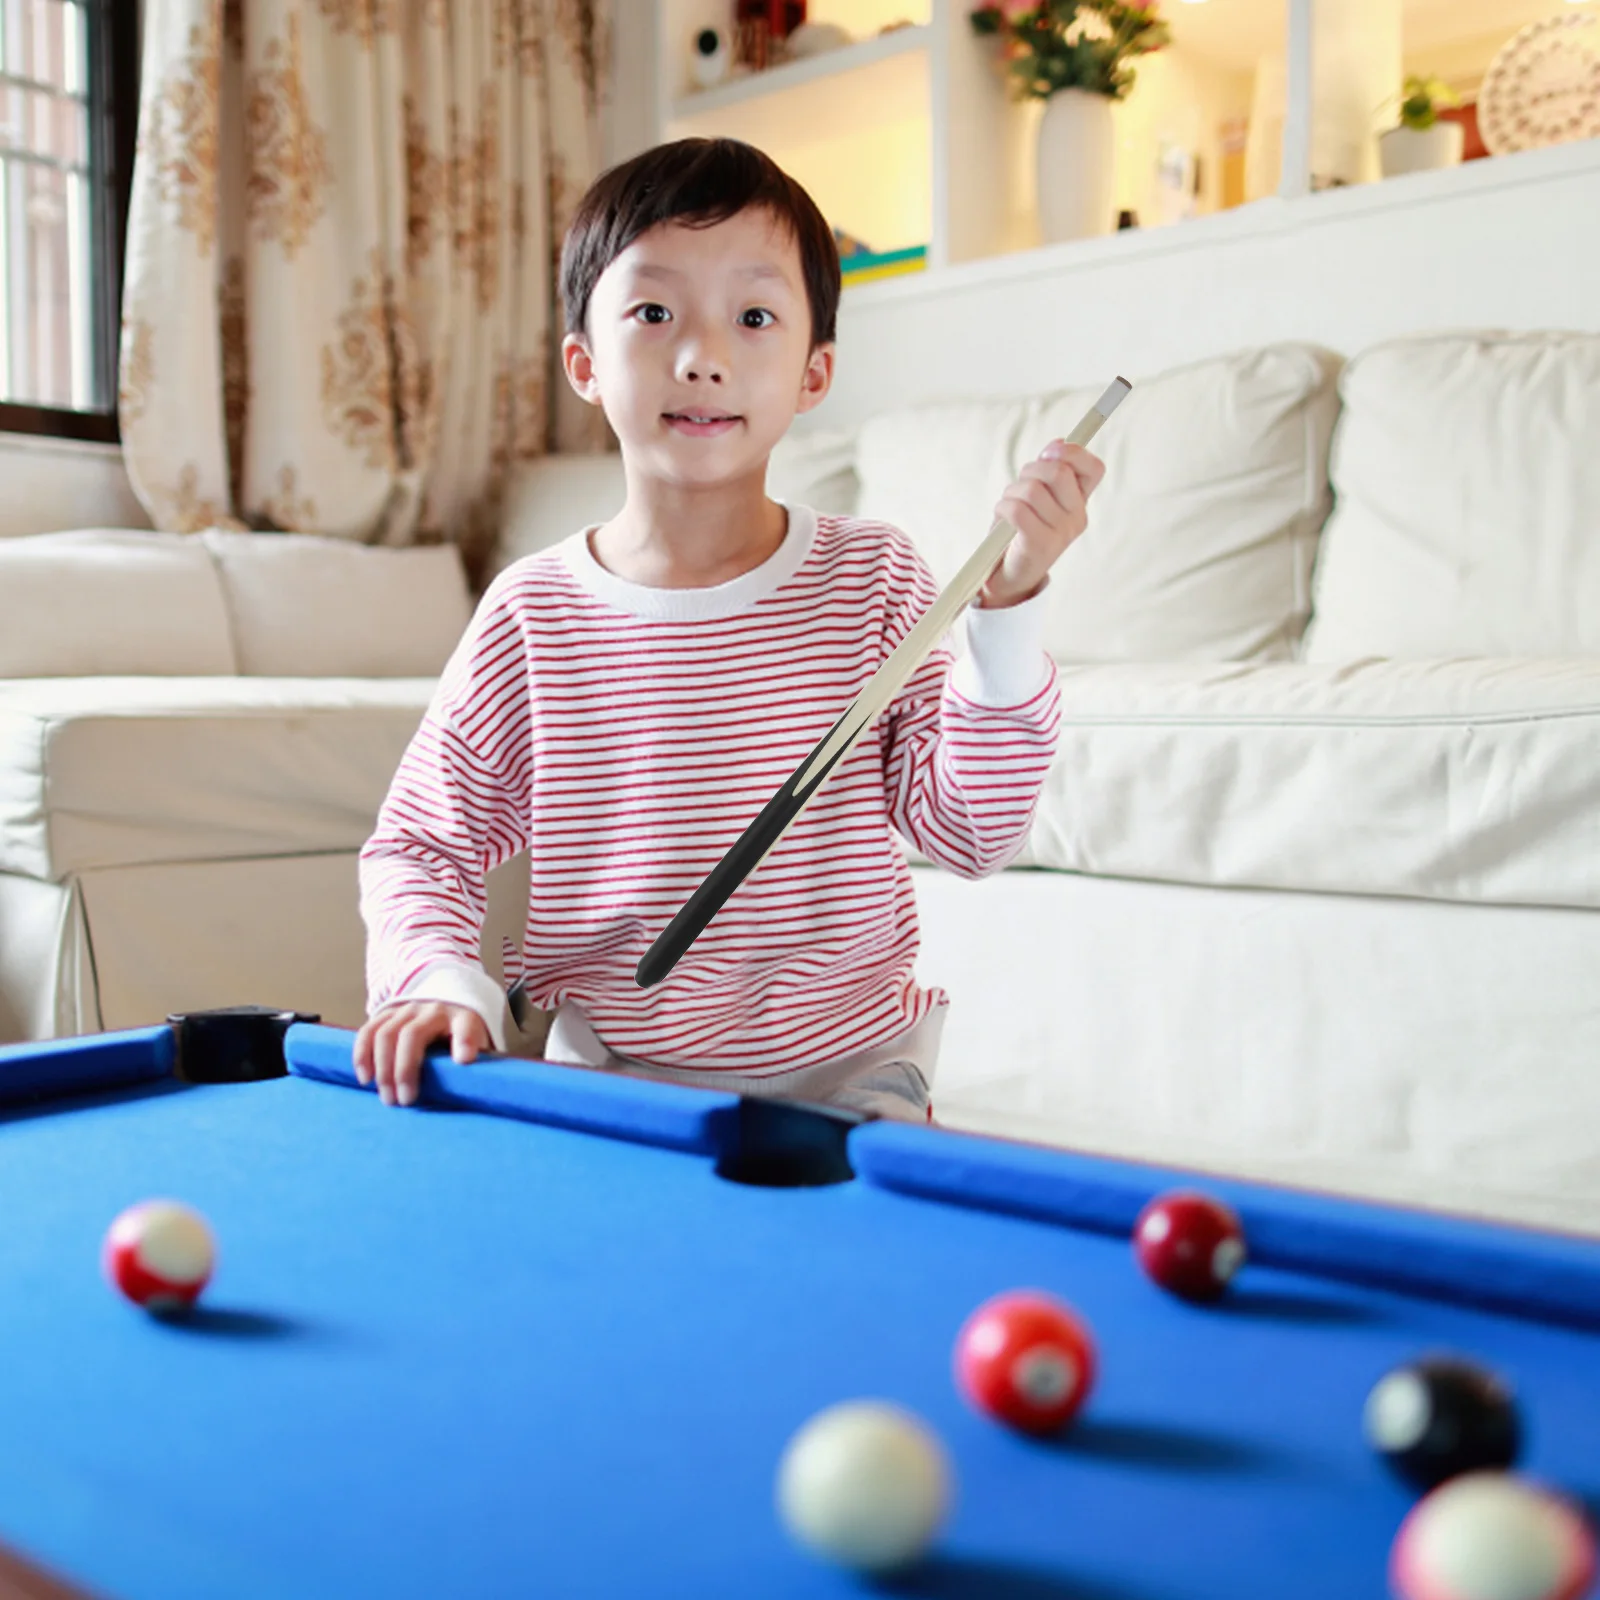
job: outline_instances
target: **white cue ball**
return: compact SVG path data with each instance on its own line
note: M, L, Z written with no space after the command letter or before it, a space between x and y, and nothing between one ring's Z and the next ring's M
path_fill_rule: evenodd
M1511 1474L1486 1471L1462 1475L1435 1489L1413 1507L1397 1534L1391 1557L1391 1582L1400 1600L1573 1600L1587 1592L1595 1572L1595 1543L1582 1515L1562 1498Z
M777 1500L781 1518L797 1541L828 1560L867 1573L885 1573L910 1564L924 1553L946 1515L951 1496L951 1476L943 1446L931 1430L913 1414L886 1402L859 1400L834 1405L814 1415L789 1441L778 1469Z

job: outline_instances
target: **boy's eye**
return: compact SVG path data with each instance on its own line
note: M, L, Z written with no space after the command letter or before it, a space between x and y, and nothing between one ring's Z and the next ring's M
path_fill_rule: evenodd
M773 325L776 321L776 317L771 311L764 308L752 308L742 313L740 317L741 325L748 328L760 329Z
M632 314L639 321L652 325L660 325L670 320L670 313L666 307L658 303L645 303L635 308Z

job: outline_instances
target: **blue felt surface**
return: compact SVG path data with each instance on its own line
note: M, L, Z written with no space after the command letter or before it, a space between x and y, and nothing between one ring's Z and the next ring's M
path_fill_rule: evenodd
M818 1190L755 1190L723 1182L707 1157L477 1113L384 1109L374 1097L292 1077L265 1083L135 1090L0 1119L0 1405L0 1537L102 1592L135 1600L348 1596L842 1596L866 1590L789 1546L771 1511L773 1471L788 1435L815 1411L846 1396L883 1395L920 1411L945 1439L959 1480L956 1511L929 1564L896 1593L1008 1600L1317 1600L1381 1596L1388 1544L1411 1499L1369 1455L1360 1435L1360 1405L1379 1374L1424 1349L1458 1349L1490 1362L1518 1387L1529 1429L1528 1468L1587 1497L1600 1492L1600 1342L1593 1334L1264 1267L1248 1268L1230 1302L1208 1312L1168 1299L1139 1276L1124 1238L910 1197L863 1181ZM1046 1287L1075 1304L1098 1334L1103 1376L1076 1428L1059 1442L1022 1441L967 1411L949 1380L952 1339L974 1304L1019 1284ZM99 1240L122 1205L166 1193L201 1207L220 1238L220 1268L199 1317L163 1325L122 1304L98 1278Z

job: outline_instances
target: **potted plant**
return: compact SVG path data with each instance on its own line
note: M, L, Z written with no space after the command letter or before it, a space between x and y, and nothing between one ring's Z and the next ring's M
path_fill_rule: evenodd
M1385 177L1460 164L1464 146L1464 129L1459 122L1439 119L1439 108L1458 105L1458 97L1438 78L1406 77L1399 102L1399 125L1384 132L1379 139L1381 169Z
M1136 79L1131 60L1159 49L1170 40L1167 25L1155 15L1155 0L984 0L969 12L975 34L999 41L1016 97L1046 102L1038 133L1036 179L1040 232L1045 243L1111 232L1114 225L1115 143L1110 104L1128 93Z

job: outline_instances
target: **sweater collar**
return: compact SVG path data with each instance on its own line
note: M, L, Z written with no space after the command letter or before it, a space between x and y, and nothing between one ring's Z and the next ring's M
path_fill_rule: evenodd
M641 618L666 621L696 621L724 618L746 611L778 590L799 570L811 552L816 532L816 514L810 508L780 501L787 513L786 537L776 551L758 566L723 584L696 588L661 588L638 584L612 574L595 559L589 540L597 524L564 541L557 549L570 573L585 590L612 608Z

